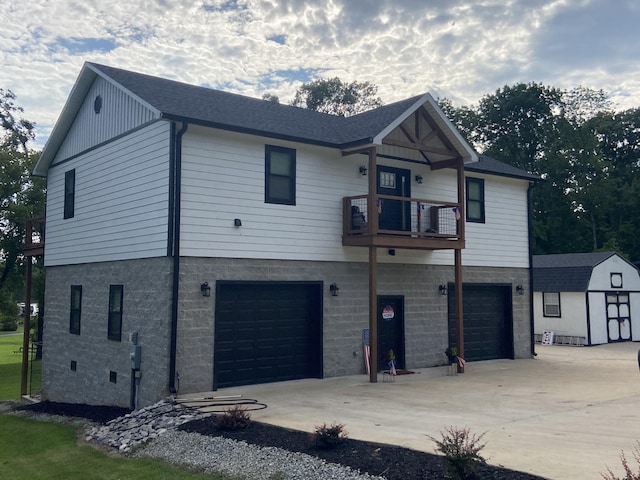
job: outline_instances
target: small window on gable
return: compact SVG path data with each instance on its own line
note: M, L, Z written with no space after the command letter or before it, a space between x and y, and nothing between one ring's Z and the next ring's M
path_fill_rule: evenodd
M296 201L296 151L292 149L281 147L267 145L265 148L265 202L278 204L295 205Z
M467 177L466 180L466 220L469 222L485 223L485 209L484 186L484 180L479 178Z
M71 285L70 308L70 316L69 331L70 333L80 335L81 319L82 285Z
M543 292L543 317L561 317L560 302L560 294L557 292Z
M75 169L65 172L64 202L64 219L66 219L74 217L75 191Z
M109 296L108 328L108 339L117 341L121 341L122 327L123 296L123 285L110 285Z
M611 273L610 276L610 282L611 288L613 288L618 289L623 287L623 280L622 273Z

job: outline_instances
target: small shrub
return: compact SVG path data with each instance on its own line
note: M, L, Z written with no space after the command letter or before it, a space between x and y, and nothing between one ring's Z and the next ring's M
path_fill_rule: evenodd
M623 450L620 455L621 463L625 473L624 477L619 477L614 474L608 466L607 469L607 474L600 474L604 480L640 480L640 441L638 441L633 451L633 455L635 460L638 465L638 470L635 474L632 470L625 455Z
M6 316L1 313L0 314L0 331L16 331L18 327L18 325L17 318L13 318L8 316Z
M228 431L233 431L246 428L250 425L251 421L249 412L243 407L237 405L226 410L224 414L220 414L215 417L215 425L217 429Z
M311 437L316 448L323 449L330 449L334 448L345 441L348 437L348 434L344 428L344 425L340 424L334 424L330 425L325 424L316 427Z
M478 435L471 435L468 428L461 429L451 426L441 433L442 438L441 440L428 436L436 445L436 450L444 455L447 467L447 473L450 478L458 480L467 480L478 478L478 472L480 465L485 464L486 460L479 453L486 445L486 443L480 443L485 433Z

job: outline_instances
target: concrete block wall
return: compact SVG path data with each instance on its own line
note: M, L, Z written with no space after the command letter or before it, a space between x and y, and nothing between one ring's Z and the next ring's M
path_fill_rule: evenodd
M46 273L45 313L43 335L43 361L42 388L43 398L53 401L129 407L131 396L131 365L129 355L129 333L138 331L138 342L142 351L141 376L139 384L138 403L142 407L168 395L169 344L171 303L171 258L149 259L54 267L48 267ZM124 285L122 332L121 342L107 339L109 285ZM69 333L70 285L82 285L81 326L80 336ZM116 372L116 383L111 383L110 372ZM71 362L75 362L76 371L71 370Z
M142 363L138 406L148 405L168 395L172 285L172 259L159 258L47 268L43 363L43 397L53 401L129 407L131 392L131 375L128 334L137 331L142 349ZM365 374L362 346L362 330L368 328L368 265L364 263L346 263L225 259L183 258L181 262L177 348L177 384L180 393L206 391L213 387L215 284L219 280L264 281L302 281L323 282L323 377ZM407 368L421 368L445 364L444 350L448 343L447 320L447 297L439 294L438 285L454 281L453 267L424 265L378 264L378 294L404 296L405 356ZM527 269L467 267L463 269L463 281L471 283L523 284L526 295L513 294L515 356L522 359L530 357L529 278ZM122 342L107 340L108 292L111 284L124 284ZM69 334L70 285L83 285L81 335ZM211 297L202 297L199 285L206 280L212 288ZM330 283L338 283L340 295L332 298L329 291ZM117 372L117 383L110 382L109 372ZM72 360L77 364L74 372L70 367Z
M213 384L215 285L217 280L254 281L320 281L324 283L323 318L323 376L330 377L365 373L362 349L362 330L368 328L368 265L364 263L344 263L262 260L183 258L181 262L177 354L177 371L180 377L181 393L212 390ZM439 284L455 281L453 267L425 265L378 264L378 295L404 295L405 347L406 368L420 368L445 364L444 351L448 344L447 317L447 297L439 294ZM503 283L523 284L528 292L528 270L523 269L467 267L463 269L463 281L475 283ZM514 348L516 358L528 358L530 354L529 310L526 302L527 296L517 296L514 291ZM200 283L207 281L212 288L211 297L203 298L200 292ZM337 283L340 289L339 296L330 297L329 288L330 283Z

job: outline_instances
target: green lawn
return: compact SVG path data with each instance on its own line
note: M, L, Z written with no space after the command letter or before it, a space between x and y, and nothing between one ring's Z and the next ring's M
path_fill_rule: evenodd
M78 446L75 427L39 421L6 415L0 415L0 470L2 478L17 480L65 480L69 479L116 480L134 479L139 480L160 480L164 479L179 480L187 479L230 480L234 477L198 474L151 459L134 459L108 455L87 445Z
M0 334L0 401L11 400L15 400L20 398L20 392L22 361L22 353L15 353L22 347L23 335L9 335L5 334ZM40 380L40 361L35 363L33 384L35 391L39 390Z

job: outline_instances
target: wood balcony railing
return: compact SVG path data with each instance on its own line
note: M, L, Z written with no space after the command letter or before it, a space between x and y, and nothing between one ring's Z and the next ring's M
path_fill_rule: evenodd
M25 242L23 251L25 256L39 256L44 255L44 248L45 220L44 216L27 220L26 227Z
M463 220L460 219L461 209L459 203L383 195L375 195L374 203L377 207L378 229L372 230L369 220L367 194L343 198L343 246L372 246L389 248L430 250L464 248L464 234L460 224Z

